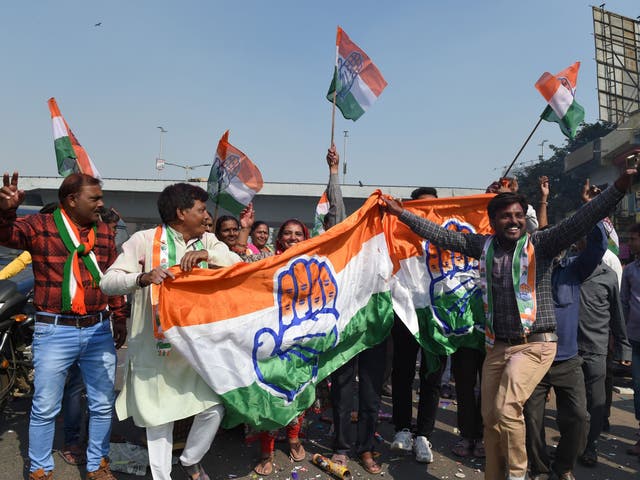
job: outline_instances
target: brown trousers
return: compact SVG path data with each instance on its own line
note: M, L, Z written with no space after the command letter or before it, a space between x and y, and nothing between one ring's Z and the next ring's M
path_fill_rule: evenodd
M481 391L482 399L482 413L484 424L484 437L486 457L485 480L503 480L507 478L511 480L525 479L527 467L525 424L523 409L525 403L537 385L549 369L555 357L557 344L553 342L536 342L512 346L497 340L494 347L488 350L483 366Z

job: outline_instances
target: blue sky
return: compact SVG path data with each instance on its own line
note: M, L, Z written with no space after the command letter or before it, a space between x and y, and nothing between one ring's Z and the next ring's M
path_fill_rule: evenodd
M349 130L347 183L484 187L510 162L546 105L533 85L545 70L556 73L577 60L582 62L576 99L585 107L587 122L598 120L591 7L582 1L391 1L166 1L159 0L61 1L51 2L2 2L0 6L0 43L5 63L0 77L3 111L1 118L3 170L17 169L24 175L57 176L47 98L55 96L63 114L105 178L159 178L155 163L159 148L159 125L165 128L163 155L166 161L189 166L212 162L218 139L227 128L231 130L230 141L248 154L261 170L266 182L325 182L328 174L324 156L330 140L331 104L324 99L331 78L335 52L335 28L338 23L374 61L390 84L374 106L355 123L336 117L337 146L343 154L343 130ZM542 123L520 160L533 161L540 153L542 139L561 146L563 137L555 124ZM607 1L606 9L631 17L640 15L638 0ZM160 178L184 179L181 168L166 167ZM208 168L198 168L193 176L208 176Z

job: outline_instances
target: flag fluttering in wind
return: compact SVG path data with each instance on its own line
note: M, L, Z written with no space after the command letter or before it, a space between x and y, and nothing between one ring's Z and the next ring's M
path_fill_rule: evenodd
M540 117L547 121L558 123L564 135L570 138L574 138L579 124L583 122L585 114L584 108L575 101L575 95L580 62L575 62L574 64L553 76L550 72L544 72L535 85L536 89L541 93L549 104Z
M61 176L65 177L72 173L82 173L90 175L96 178L100 178L100 174L93 162L85 150L80 144L61 114L55 99L53 97L48 100L48 105L50 110L53 126L54 147L57 161L58 171Z
M253 198L263 187L263 180L260 171L244 153L228 142L229 132L227 129L219 141L214 162L208 179L207 188L211 200L234 215L239 215L245 207L249 205Z
M333 79L326 98L332 103L334 99L334 92L336 92L336 105L342 113L345 119L357 120L377 99L387 85L387 83L378 69L365 52L352 42L345 32L338 26L336 40L336 62Z

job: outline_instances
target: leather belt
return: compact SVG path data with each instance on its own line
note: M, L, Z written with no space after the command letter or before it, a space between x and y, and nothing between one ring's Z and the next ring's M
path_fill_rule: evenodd
M35 318L36 322L66 326L72 326L78 328L83 328L90 327L110 318L110 311L106 310L98 313L83 315L70 315L56 314L45 312L39 312L35 314Z
M557 342L558 338L557 334L553 332L542 332L538 333L534 333L527 336L519 337L511 339L506 338L502 338L496 337L496 340L511 345L518 345L535 342Z

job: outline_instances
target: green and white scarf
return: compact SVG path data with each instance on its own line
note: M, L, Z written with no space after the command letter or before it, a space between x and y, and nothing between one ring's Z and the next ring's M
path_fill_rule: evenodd
M528 335L536 318L536 299L535 284L536 274L535 251L528 234L522 237L517 241L512 260L512 280L522 327L524 335ZM493 268L495 235L487 239L483 248L479 266L480 270L481 286L486 321L485 330L485 342L488 348L492 348L495 341L495 335L493 323L492 272Z
M151 270L159 266L165 269L180 262L176 255L176 245L174 235L171 229L164 224L157 227L155 231L152 249L152 261ZM159 308L159 296L160 286L153 283L150 286L150 293L152 309L152 317L154 338L156 339L156 348L159 356L169 356L172 347L170 343L165 337L160 323ZM198 249L204 249L203 242L199 239L191 245ZM208 268L207 262L203 261L198 265L202 268Z
M95 222L89 232L87 242L81 240L79 229L62 208L57 208L53 213L53 218L59 234L69 254L65 262L63 272L61 308L62 312L70 312L81 315L86 315L85 292L81 276L79 260L81 258L92 278L92 285L97 287L102 277L102 273L98 265L93 249L96 240L97 228Z

